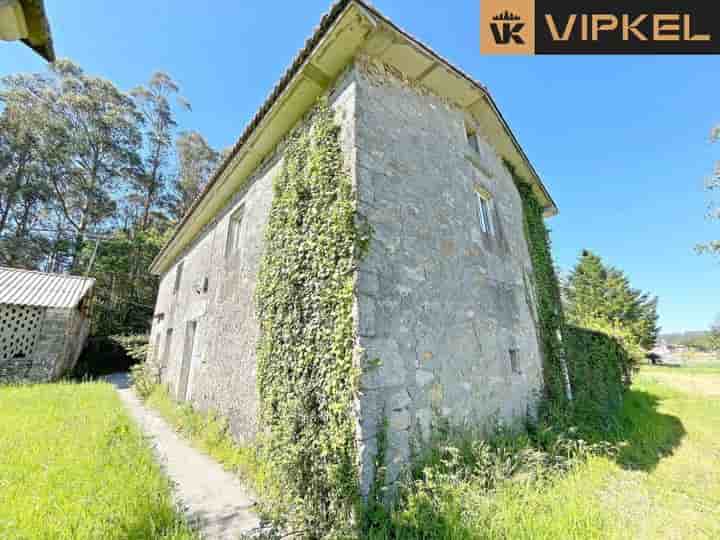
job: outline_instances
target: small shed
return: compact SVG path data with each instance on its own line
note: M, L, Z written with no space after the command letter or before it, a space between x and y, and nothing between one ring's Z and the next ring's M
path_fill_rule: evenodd
M72 370L83 348L90 329L89 311L95 280L90 278L24 270L0 266L0 382L28 381L39 382L55 380Z

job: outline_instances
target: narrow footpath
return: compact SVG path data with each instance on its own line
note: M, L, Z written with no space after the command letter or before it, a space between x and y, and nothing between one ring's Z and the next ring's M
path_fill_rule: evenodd
M160 415L144 406L131 388L127 373L117 373L107 377L108 381L115 386L122 400L132 416L144 432L151 440L158 458L166 473L174 484L176 496L192 524L196 526L203 538L210 540L235 540L244 533L248 533L259 526L259 520L252 510L254 501L235 476L225 470L214 460L191 446L176 434Z

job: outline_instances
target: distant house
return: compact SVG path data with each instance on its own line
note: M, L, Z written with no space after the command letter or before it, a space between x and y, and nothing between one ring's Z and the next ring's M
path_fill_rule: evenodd
M362 393L357 407L359 449L364 493L370 485L376 450L374 430L388 411L388 478L395 479L399 466L408 461L415 431L427 438L435 413L458 425L520 421L534 411L543 386L541 350L536 326L537 309L532 282L532 263L525 235L522 198L505 163L509 162L529 183L546 217L558 212L547 190L485 87L392 23L365 1L341 0L334 5L239 139L231 153L153 263L150 271L162 276L151 338L163 378L178 398L227 416L236 439L251 440L257 432L258 406L256 347L259 331L254 298L273 193L273 180L282 169L284 139L323 94L336 115L346 165L357 195L357 213L374 231L368 254L359 263L354 299L357 349L369 359L382 359L379 367L362 375L372 391Z
M33 382L52 381L64 375L73 368L82 350L89 332L89 310L94 284L94 279L0 267L0 382L28 381Z
M55 61L55 55L50 28L45 9L43 0L0 0L0 40L9 41L21 40L49 62Z

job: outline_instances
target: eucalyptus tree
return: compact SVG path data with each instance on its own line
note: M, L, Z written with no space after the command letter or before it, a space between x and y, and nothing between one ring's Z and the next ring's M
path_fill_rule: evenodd
M210 177L214 173L223 157L221 153L212 148L201 134L195 131L188 131L180 134L176 141L177 163L177 173L173 185L173 194L169 201L169 211L174 221L179 221L189 209L191 205L205 187Z
M137 169L132 176L132 190L129 196L130 207L139 209L139 215L135 216L139 230L145 231L156 221L165 219L161 209L167 201L169 185L173 175L171 171L174 160L173 150L173 140L177 124L172 102L173 98L178 107L185 110L191 109L189 103L179 95L180 89L176 82L166 73L156 71L146 85L139 86L132 90L131 94L142 117L143 144L141 160Z
M35 134L34 146L37 153L37 160L53 195L53 203L72 232L73 244L70 266L75 269L86 232L105 225L113 217L116 209L115 193L126 188L127 180L138 165L141 133L138 128L141 118L131 97L106 79L85 74L80 67L69 60L60 60L51 65L49 75L21 74L4 78L2 98L5 103L25 102L25 107L33 111L29 127Z
M48 237L37 230L49 226L51 214L45 210L50 198L50 189L42 167L39 125L42 121L31 101L22 99L20 94L2 89L0 93L0 102L3 106L0 116L0 264L15 266L35 267L42 260ZM8 77L1 82L8 83ZM37 90L31 86L28 91Z

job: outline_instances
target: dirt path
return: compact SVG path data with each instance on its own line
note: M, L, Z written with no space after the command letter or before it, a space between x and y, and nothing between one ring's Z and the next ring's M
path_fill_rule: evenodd
M214 460L192 447L178 436L157 413L145 407L130 388L127 374L121 373L109 376L108 381L115 385L120 396L133 417L148 436L152 439L156 453L167 474L175 484L175 491L181 504L185 508L191 522L196 524L203 538L214 540L237 539L242 533L246 533L259 526L259 520L252 510L254 502L237 478L225 470Z

